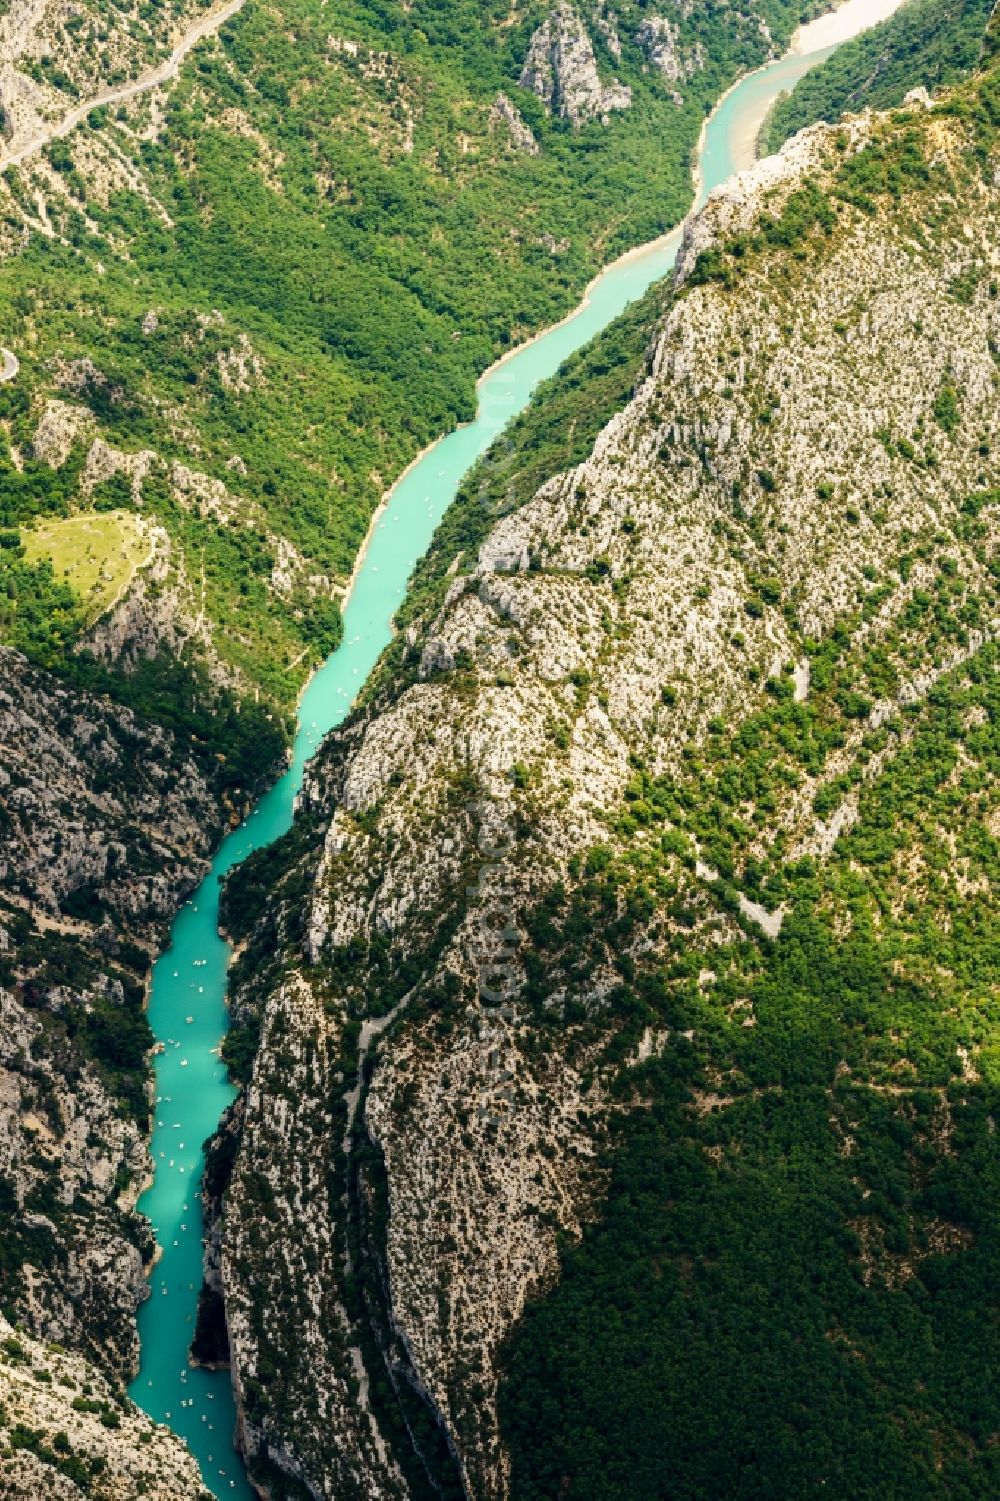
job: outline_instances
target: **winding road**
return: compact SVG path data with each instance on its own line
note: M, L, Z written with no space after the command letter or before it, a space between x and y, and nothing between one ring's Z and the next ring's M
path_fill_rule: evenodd
M176 75L183 60L199 42L216 31L243 7L245 0L227 0L226 4L199 17L182 36L167 58L129 83L103 91L76 105L65 115L45 126L28 139L0 156L0 171L20 164L52 141L64 137L81 124L93 109L120 103L159 86Z
M16 356L6 348L0 348L0 357L2 357L2 365L0 365L0 383L6 382L15 378L19 369L19 362Z

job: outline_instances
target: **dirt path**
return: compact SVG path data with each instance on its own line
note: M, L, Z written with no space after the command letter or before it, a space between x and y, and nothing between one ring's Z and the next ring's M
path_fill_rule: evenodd
M119 103L155 88L176 76L182 61L199 42L216 31L243 7L245 0L227 0L226 4L199 17L182 36L167 58L129 83L103 91L76 105L65 115L47 125L26 141L0 156L0 172L11 165L18 165L52 141L64 137L79 125L93 109Z
M19 368L19 362L16 356L10 351L4 348L0 348L0 356L2 356L2 365L0 365L0 383L10 381L17 375Z

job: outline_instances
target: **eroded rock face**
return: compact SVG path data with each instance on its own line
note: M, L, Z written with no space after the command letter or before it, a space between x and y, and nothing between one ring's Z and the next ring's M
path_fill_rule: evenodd
M505 1340L528 1298L556 1273L558 1235L577 1233L600 1201L604 1134L614 1122L613 1086L634 1058L600 1063L581 1040L604 1015L617 980L610 966L547 974L544 943L552 887L576 892L613 847L633 770L675 778L720 722L736 727L768 701L769 684L788 676L790 695L812 692L801 666L802 639L821 639L888 581L859 631L872 649L889 640L920 581L893 563L923 540L945 535L949 564L971 590L984 589L991 542L966 546L958 517L966 495L998 481L994 352L1000 308L980 270L994 263L1000 220L993 170L971 173L965 124L926 113L903 125L864 118L836 137L822 128L714 196L691 228L633 400L601 432L589 457L497 523L475 555L460 556L432 611L411 628L411 669L331 738L308 771L302 809L322 826L272 915L276 968L248 973L234 998L235 1015L259 1015L262 1029L224 1228L223 1270L251 1450L269 1448L320 1497L407 1494L392 1464L406 1448L350 1382L357 1359L372 1382L384 1369L429 1400L468 1495L501 1501L510 1480L496 1411ZM726 257L733 236L799 212L806 175L824 196L844 162L912 127L942 175L924 186L935 233L921 242L885 199L872 214L826 195L790 250ZM821 855L824 847L808 781L761 836ZM669 913L649 913L625 956L634 964L678 941ZM711 872L692 848L670 876L695 905ZM991 618L969 633L962 650L973 655L998 627ZM927 697L932 672L901 687L900 702ZM941 390L957 392L947 433L935 413ZM933 441L933 457L917 463L911 433ZM723 912L711 919L721 944L736 920ZM780 913L760 907L750 919L775 929ZM952 211L935 219L935 180ZM881 726L893 705L875 705L867 724ZM662 1035L645 1037L641 1057L664 1047ZM282 1371L277 1399L259 1375Z
M579 13L565 1L554 8L533 35L519 81L542 100L548 112L569 121L577 128L596 118L606 121L611 111L628 108L631 102L631 89L617 83L606 86L601 82L592 44Z
M34 457L54 468L60 467L67 459L74 443L94 426L93 417L87 408L54 399L46 403L32 442L32 450Z
M151 1237L129 1212L149 1166L143 1135L136 1122L122 1118L116 1102L92 1070L71 1080L48 1042L45 1015L25 1007L11 990L0 989L0 1173L7 1188L4 1235L9 1247L27 1257L18 1274L6 1280L5 1296L26 1322L44 1338L81 1346L122 1379L131 1374L138 1351L134 1330L134 1309L144 1296L144 1262L152 1253ZM105 1002L112 991L112 1005L124 1005L113 986L96 981L90 995L66 992L52 999L59 1015L72 1008ZM34 1059L32 1074L26 1075L23 1059Z
M490 120L492 124L506 129L512 148L517 152L529 155L538 155L540 148L530 128L506 94L501 92L497 96L490 113Z
M87 1497L100 1501L131 1501L140 1494L152 1501L208 1501L196 1463L185 1446L168 1428L155 1424L80 1357L17 1331L0 1315L0 1441L7 1452L0 1473L0 1496L6 1501L23 1501L44 1496L66 1501ZM8 1448L14 1431L19 1429L16 1447Z
M699 42L691 50L681 47L679 27L667 17L651 16L644 20L637 34L637 40L652 64L667 82L676 85L686 82L704 66L705 59L704 50ZM675 87L672 95L679 104L683 97Z
M395 1501L409 1491L368 1406L365 1368L345 1305L338 1203L347 1186L341 1147L344 1124L343 1106L320 1082L337 1076L342 1035L340 1026L326 1016L323 1001L301 977L294 975L270 1009L266 1023L267 1051L281 1051L286 1073L280 1098L252 1084L246 1094L239 1155L228 1191L228 1206L241 1199L267 1222L251 1246L239 1236L225 1242L222 1277L234 1382L239 1408L239 1441L245 1452L306 1483L315 1498L354 1496ZM276 1319L303 1355L272 1364ZM336 1453L312 1426L311 1414L322 1410L339 1438ZM256 1276L261 1250L267 1263L268 1311L258 1302ZM299 1142L293 1163L284 1158L289 1139ZM285 1416L279 1426L273 1419L276 1403Z
M504 1495L507 1470L494 1408L497 1358L503 1340L524 1309L525 1301L555 1270L557 1233L579 1234L584 1207L601 1182L595 1153L603 1102L586 1088L579 1070L558 1059L539 1064L525 1046L525 1037L513 1018L496 1014L470 1018L430 1067L426 1036L401 1037L392 1051L393 1065L378 1069L364 1109L369 1137L381 1149L390 1188L387 1251L394 1321L404 1337L414 1370L457 1443L468 1488L476 1496ZM416 1139L403 1141L402 1120L422 1124ZM416 1262L433 1248L433 1268L420 1269Z
M0 855L0 890L57 924L66 920L69 932L96 933L103 922L99 910L84 918L78 912L83 893L129 928L135 937L151 941L175 909L178 891L204 868L211 845L222 829L215 800L191 759L169 733L102 699L85 695L32 668L18 654L0 648L0 735L4 748L0 795L5 817L5 836Z
M144 1270L153 1248L148 1228L133 1210L148 1169L141 1043L124 1094L105 1067L131 1057L129 1037L141 1023L145 967L182 895L200 876L223 825L218 806L200 771L168 732L139 721L132 712L58 682L10 650L0 650L0 824L0 1178L4 1184L5 1300L37 1335L83 1349L121 1380L131 1374L138 1354L133 1312L145 1293Z

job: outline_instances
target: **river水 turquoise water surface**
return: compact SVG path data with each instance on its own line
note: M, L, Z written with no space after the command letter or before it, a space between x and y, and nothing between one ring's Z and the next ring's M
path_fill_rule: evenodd
M148 1020L163 1050L156 1058L156 1103L151 1147L156 1177L138 1204L153 1224L161 1254L150 1278L150 1297L138 1312L142 1364L129 1393L154 1419L168 1424L185 1439L201 1466L206 1485L219 1498L255 1499L232 1441L235 1413L229 1374L190 1368L188 1360L201 1278L201 1221L198 1191L204 1143L234 1095L218 1052L227 1024L225 999L229 949L217 932L220 880L251 851L274 841L289 828L305 764L325 735L341 722L391 636L391 623L412 571L467 470L526 403L536 387L672 267L680 241L680 230L610 266L591 286L587 302L569 318L493 368L480 382L478 418L435 444L395 486L375 526L345 608L343 643L311 680L302 698L291 766L242 825L223 841L206 879L176 917L169 948L153 967ZM828 54L789 56L749 76L729 94L707 124L700 159L703 197L743 163L748 121L758 120L762 106Z

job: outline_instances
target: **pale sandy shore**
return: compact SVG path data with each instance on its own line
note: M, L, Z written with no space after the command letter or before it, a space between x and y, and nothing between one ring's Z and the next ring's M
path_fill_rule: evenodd
M904 0L846 0L834 10L800 27L793 40L791 50L793 54L803 55L822 50L848 40L884 20L900 8Z

